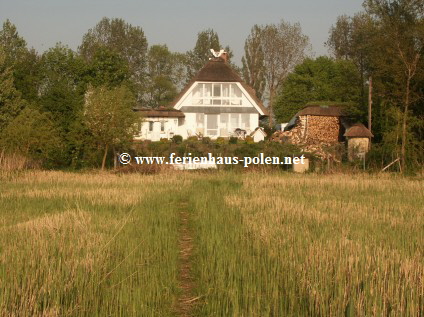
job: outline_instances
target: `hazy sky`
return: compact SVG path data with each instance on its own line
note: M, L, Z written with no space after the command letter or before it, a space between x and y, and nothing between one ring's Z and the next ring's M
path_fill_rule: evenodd
M230 46L235 54L235 61L238 65L243 54L244 42L254 24L278 23L282 19L291 22L300 22L303 32L309 36L316 56L327 54L324 43L327 39L329 29L339 15L346 14L351 15L361 10L362 0L262 0L248 1L234 0L230 1L158 0L39 0L0 0L0 23L8 19L17 26L18 31L25 39L30 47L34 47L40 53L55 45L59 41L76 50L84 34L98 23L102 17L121 18L133 25L140 26L144 31L149 44L167 44L172 51L184 52L193 48L199 31L212 27L219 35L221 44Z

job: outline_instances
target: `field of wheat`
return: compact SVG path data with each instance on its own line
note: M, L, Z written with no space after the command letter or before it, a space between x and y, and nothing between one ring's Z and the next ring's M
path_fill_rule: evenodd
M424 183L423 179L375 175L299 175L287 173L172 173L152 175L120 175L109 173L32 172L0 179L0 316L306 316L424 316Z

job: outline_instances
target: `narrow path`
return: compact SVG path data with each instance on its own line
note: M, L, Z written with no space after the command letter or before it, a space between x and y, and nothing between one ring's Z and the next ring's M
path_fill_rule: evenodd
M180 289L180 294L175 305L175 311L177 316L186 317L192 316L194 307L198 298L193 296L193 292L195 284L192 275L192 260L193 242L192 233L189 226L190 214L187 210L188 202L181 202L179 208L180 225L179 234L179 260L178 285Z

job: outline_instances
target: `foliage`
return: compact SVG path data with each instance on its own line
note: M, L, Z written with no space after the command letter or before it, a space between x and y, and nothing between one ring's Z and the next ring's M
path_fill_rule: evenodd
M96 88L90 88L87 93L84 108L84 122L97 144L104 149L104 154L102 164L104 170L109 147L113 148L117 146L122 146L131 141L136 132L137 124L140 120L139 116L132 110L135 106L135 100L133 94L125 86L121 86L109 89L103 86Z
M180 135L174 135L171 140L173 141L171 142L178 144L182 143L183 139L184 138Z
M147 72L148 76L145 98L145 106L152 108L156 108L162 106L167 106L175 97L177 93L177 86L180 85L182 68L180 55L175 53L170 52L166 45L154 45L149 48L147 56L148 62Z
M400 157L403 172L411 164L407 161L418 161L416 156L408 156L407 153L422 153L423 148L422 141L424 123L423 119L423 92L421 88L424 81L424 65L422 57L424 38L424 11L422 1L408 0L370 0L364 2L365 12L356 15L352 18L346 17L340 17L335 27L331 28L329 44L337 56L352 60L357 66L363 77L372 76L373 89L372 131L377 142L393 142L392 146L386 146L394 151L390 156ZM400 111L393 126L385 123L391 121L392 108L396 108ZM386 135L393 134L397 135L389 141Z
M19 154L31 159L43 161L45 164L52 163L54 159L59 157L62 146L62 141L59 135L58 130L53 122L47 115L27 106L18 116L11 121L7 127L3 130L0 142L1 145L8 153Z
M251 29L251 32L247 39L246 39L244 48L245 54L242 58L242 71L243 77L246 83L255 90L256 94L259 99L262 99L265 87L265 77L264 54L263 49L261 44L262 28L256 25Z
M124 84L130 87L129 83L130 75L127 61L120 56L119 54L107 47L99 47L95 52L87 67L87 71L85 80L93 86L96 87L102 86L115 87Z
M275 103L275 115L278 122L287 122L300 110L305 107L308 102L317 101L350 102L355 104L358 109L361 95L360 86L361 81L359 72L352 62L343 60L334 60L323 56L316 59L307 59L295 68L293 73L289 75L282 85Z
M83 37L82 43L79 49L80 54L88 61L99 59L98 50L102 47L101 54L107 53L109 60L115 54L120 57L121 61L119 63L125 62L128 67L130 78L137 87L137 97L141 97L147 61L146 57L147 51L147 41L143 31L140 27L133 26L127 23L122 19L110 19L105 17L93 28L88 31ZM109 73L113 75L113 69Z
M265 70L264 75L266 85L265 88L265 94L268 100L268 107L270 111L269 125L273 126L273 119L274 113L273 109L276 95L281 85L295 66L302 62L310 49L309 38L303 34L299 23L291 24L283 20L278 24L270 24L263 26L255 26L252 30L249 41L254 42L249 46L255 46L258 51L257 56L258 59L263 58L263 61L256 62L258 70L263 66ZM255 80L261 83L261 72L256 71ZM248 56L246 56L244 61L248 62ZM249 79L252 83L252 78ZM250 68L253 70L251 64Z
M212 29L208 29L198 33L196 42L195 46L192 50L187 52L186 56L187 56L186 62L187 68L187 82L193 78L197 73L209 60L212 56L210 49L214 49L215 51L219 51L223 48L219 40L218 34ZM228 61L233 69L238 69L238 67L231 62L233 54L229 46L227 46L223 49L227 52Z
M40 106L42 110L51 114L53 119L63 132L67 132L72 122L76 120L82 109L85 85L82 79L85 72L85 64L82 59L78 56L69 48L60 44L58 44L46 52L42 55L41 62L42 75L39 94Z
M14 80L12 70L11 68L7 66L6 55L0 46L0 132L17 116L24 106L24 102L21 98L21 94L16 89L14 85Z

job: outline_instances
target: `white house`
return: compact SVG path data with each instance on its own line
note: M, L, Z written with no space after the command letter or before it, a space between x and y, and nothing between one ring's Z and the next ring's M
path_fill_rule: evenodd
M226 53L221 51L205 65L176 98L170 106L170 109L137 109L144 114L144 121L140 128L140 132L136 139L157 141L161 138L170 138L175 135L180 135L185 139L191 136L203 136L212 138L236 136L241 130L244 135L250 135L259 125L260 117L267 116L268 112L256 95L253 89L247 85L229 65L226 59Z

